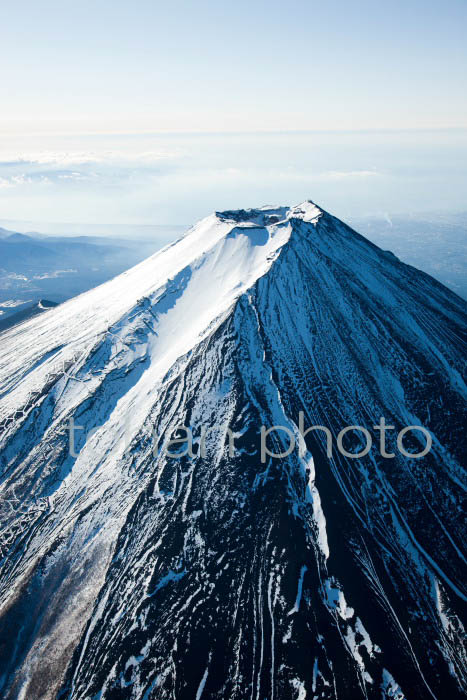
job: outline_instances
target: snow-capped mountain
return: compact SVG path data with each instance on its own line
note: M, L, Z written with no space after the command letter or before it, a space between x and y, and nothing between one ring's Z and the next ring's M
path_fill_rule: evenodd
M463 515L463 443L465 302L426 274L404 264L310 202L298 206L219 212L201 221L182 238L120 276L0 335L0 380L1 457L0 694L5 698L253 700L392 698L461 698L467 689L463 620L466 602ZM365 426L379 440L374 428L382 417L395 428L386 435L387 458L374 448L357 460L334 449L329 457L323 429L299 436L301 411L304 426L327 426L334 437L346 426ZM407 458L396 443L397 432L407 426L423 426L432 433L432 449L421 459ZM191 426L194 439L193 455L171 457L158 446L180 426ZM285 452L291 434L299 446L285 458L262 457L258 445L261 426L284 426L269 434L269 451ZM424 443L418 431L405 437L406 450L419 453ZM344 445L349 452L361 451L361 433L349 432Z

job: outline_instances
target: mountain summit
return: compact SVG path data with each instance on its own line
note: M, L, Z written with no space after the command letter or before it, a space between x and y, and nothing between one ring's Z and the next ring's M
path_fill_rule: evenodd
M466 303L429 276L397 260L309 201L297 206L220 212L203 219L178 241L114 279L0 335L0 474L1 478L0 589L0 694L5 698L246 700L397 698L463 698L467 686L462 620L466 601L462 500L465 476L462 470ZM177 436L179 452L159 449L170 436ZM373 448L366 451L357 425L373 436ZM388 427L384 449L379 447L381 417ZM431 448L421 458L427 436L412 427L422 426L431 437ZM340 451L334 440L344 430ZM291 435L299 447L288 451ZM184 448L188 434L193 439L188 452Z

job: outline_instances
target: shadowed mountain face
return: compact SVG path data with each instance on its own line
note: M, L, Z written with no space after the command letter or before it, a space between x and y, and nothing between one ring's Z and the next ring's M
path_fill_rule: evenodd
M466 391L462 376L467 304L435 280L384 252L309 201L297 207L225 212L206 218L175 243L117 278L3 334L0 363L1 479L2 494L0 648L4 698L203 699L408 698L462 698L467 687L463 626L466 599L463 520L463 413ZM338 452L335 437L346 425L367 427L374 440L369 453L357 459ZM430 430L433 448L420 460L406 457L395 442L399 429L416 425ZM171 456L159 447L182 426L192 427L193 454ZM268 435L268 451L285 452L293 436L297 447L282 459L260 454L260 427L284 426ZM422 452L426 438L413 430L403 439L406 452ZM362 432L349 431L343 442L346 453L363 451ZM380 454L377 425L382 417L395 428L386 435L387 458ZM305 426L326 425L334 438L330 456L323 429L299 435L301 411ZM66 430L71 418L79 430Z

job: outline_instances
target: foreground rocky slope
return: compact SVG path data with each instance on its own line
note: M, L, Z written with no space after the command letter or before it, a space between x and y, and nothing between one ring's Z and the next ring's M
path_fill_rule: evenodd
M461 698L467 687L462 621L466 604L463 517L462 427L466 391L462 376L467 304L440 284L378 248L309 201L297 207L216 213L199 223L180 240L116 279L0 336L1 509L1 692L5 698L259 699L318 698ZM396 444L397 430L410 425L426 426L434 438L430 452L420 460L404 457ZM335 438L342 427L364 425L375 437L372 449L358 460L343 455L336 448ZM170 457L157 447L179 426L193 427L193 455ZM294 434L298 445L286 459L260 458L260 426L288 428L269 434L268 449L281 452ZM326 425L335 437L329 458L324 431L310 431L304 443L298 432L301 410L305 426ZM393 458L381 457L375 426L382 417L397 429L387 433L386 448ZM404 438L407 451L422 451L424 438L413 431ZM353 431L344 440L348 452L362 451L361 433ZM235 451L229 450L228 429L235 435Z

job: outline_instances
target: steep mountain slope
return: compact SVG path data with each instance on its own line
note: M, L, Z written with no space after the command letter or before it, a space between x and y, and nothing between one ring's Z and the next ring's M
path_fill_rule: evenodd
M5 698L262 699L315 698L461 698L467 687L462 621L466 603L464 559L462 441L466 389L462 378L466 304L438 282L382 251L309 201L297 207L224 212L205 218L179 241L115 279L1 335L0 386L2 525L0 587L1 692ZM335 437L344 426L363 425L373 433L381 417L398 429L387 433L386 448L395 457L383 458L375 447L358 460L342 455L335 447L328 458L323 430L299 437L299 412L306 426L326 425ZM262 426L285 426L300 445L286 459L260 458L258 434ZM411 425L426 426L434 436L432 449L423 459L409 459L396 447L396 431ZM180 425L193 427L194 455L171 457L158 448ZM287 433L277 430L269 436L268 447L278 453L288 447ZM403 443L409 451L421 451L425 442L413 431ZM361 450L361 433L351 432L344 443L349 453ZM229 450L228 428L235 434L235 450Z

